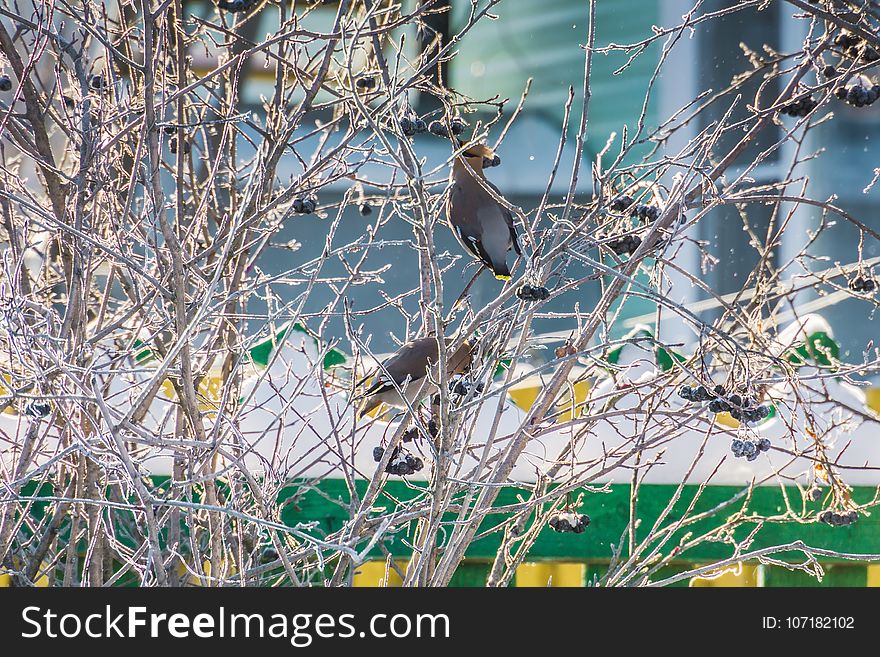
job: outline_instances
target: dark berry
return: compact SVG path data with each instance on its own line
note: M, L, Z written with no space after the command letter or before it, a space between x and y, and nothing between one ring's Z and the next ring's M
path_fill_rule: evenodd
M463 133L466 128L467 124L462 120L457 118L452 120L450 125L452 134L457 136ZM499 162L500 164L500 157Z
M862 291L864 283L863 277L858 276L849 282L849 288L854 291L859 292L857 291Z
M384 453L384 449L380 446L378 446L373 448L373 457L375 462L380 462Z
M376 82L374 77L370 76L360 77L356 82L356 87L363 89L371 89L376 86Z
M491 159L483 157L483 167L487 168L499 166L501 163L501 158L496 154Z
M177 138L173 136L168 143L170 152L173 154L177 154ZM187 141L183 141L183 153L188 154L191 150L191 144Z
M25 414L33 417L42 418L48 416L51 411L51 405L45 402L31 401L26 405L24 410Z
M771 444L770 440L766 437L762 437L758 442L758 449L762 452L766 452L770 450Z
M415 134L415 131L413 121L408 117L401 117L399 120L400 126L402 133L406 136L411 136Z
M444 137L448 136L448 131L445 125L440 121L435 120L430 123L428 127L428 131L432 134Z
M712 398L705 386L700 385L696 388L695 393L695 400L701 402L710 400Z
M692 388L685 385L678 389L678 396L686 400L690 401L694 401L694 392Z
M439 428L437 422L433 418L428 421L427 428L432 437L436 437L439 432Z
M737 407L742 406L742 399L739 394L734 394L730 396L729 401L730 399L730 404Z
M823 68L822 73L826 78L832 78L838 75L837 68L832 65L828 65Z
M9 76L5 74L0 75L0 91L5 92L11 90L12 86L11 80Z
M625 195L621 195L614 199L609 206L612 211L616 211L618 212L623 211L630 207L633 203L632 197Z
M726 396L726 389L721 385L715 385L712 391L716 394L714 395L721 397Z
M822 498L823 494L822 489L816 486L812 486L806 493L806 498L811 501L818 501Z
M417 428L413 427L406 430L402 436L402 442L411 442L417 438L418 438L419 433Z
M105 84L104 79L102 75L92 75L89 79L88 84L91 89L100 91L104 88Z
M418 118L413 123L413 129L415 133L423 133L427 131L427 125L424 120Z
M862 287L862 291L867 292L871 292L875 290L876 284L874 280L870 278L864 280Z
M272 546L264 548L260 555L260 562L264 564L273 562L278 560L279 556L277 552Z
M310 214L314 212L316 208L316 201L312 198L298 198L293 202L292 206L295 212L302 214Z
M757 414L760 419L764 419L770 415L770 408L765 405L760 405L755 410Z
M372 212L372 208L369 203L366 202L360 205L359 211L362 216L369 216Z
M846 99L848 95L848 89L844 86L840 86L835 89L834 93L836 97L842 100Z
M710 412L717 413L723 412L724 408L723 403L718 400L714 400L710 402L708 407Z
M249 9L255 4L256 0L217 0L217 8L233 13L246 11Z
M532 286L527 284L523 284L516 290L516 296L523 301L529 301L533 302L546 300L550 295L549 291L544 287L538 286Z

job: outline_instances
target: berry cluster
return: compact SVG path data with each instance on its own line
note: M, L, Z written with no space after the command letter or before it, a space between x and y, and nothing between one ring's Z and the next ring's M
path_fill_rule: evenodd
M634 202L633 198L628 195L623 194L619 196L613 200L609 206L610 210L617 212L622 212L629 208Z
M358 78L356 82L356 87L360 89L371 89L375 88L376 84L375 78L371 76L363 76L365 77Z
M654 222L659 216L659 208L643 204L638 204L631 212L631 216L636 217L636 216L643 221L648 222Z
M849 287L852 291L859 292L873 292L876 288L876 283L874 279L867 277L858 276L849 282Z
M5 74L0 75L0 91L7 91L11 90L12 86L11 80L9 76Z
M232 13L243 12L248 10L256 4L257 0L217 0L217 6L218 8Z
M745 457L749 461L754 461L763 452L769 451L771 444L769 439L763 437L758 440L742 439L734 439L731 444L731 450L735 458Z
M50 403L34 401L29 401L24 408L24 414L32 417L41 418L48 416L51 411Z
M528 284L522 284L516 291L516 296L520 299L524 301L536 302L545 300L550 297L550 292L546 287L538 286L532 286Z
M682 386L677 393L682 398L691 402L709 402L709 410L714 413L727 412L737 421L756 422L768 417L770 413L769 407L762 405L758 405L754 399L734 393L728 397L727 392L722 385L716 385L711 392L704 386L700 385L696 387Z
M836 512L829 510L824 510L818 514L817 519L821 522L823 522L832 526L847 526L855 523L858 519L859 515L856 510L851 510L841 513Z
M457 379L459 380L449 382L449 389L453 394L463 396L467 395L470 390L473 389L478 393L482 393L485 388L484 384L481 382L474 382L461 378Z
M467 124L462 120L457 118L450 121L450 128L448 128L445 122L437 120L431 122L428 127L428 131L432 134L443 137L448 137L451 128L452 135L457 136L464 132Z
M316 200L312 197L307 197L305 198L298 198L293 201L292 208L296 213L303 214L311 214L316 210L317 204Z
M607 243L615 254L620 255L627 254L632 255L639 246L640 246L642 241L639 236L632 235L628 235Z
M398 446L393 451L390 459L385 469L386 473L394 475L403 476L410 475L423 469L424 465L421 459L415 457L409 452L402 449ZM376 462L380 462L384 454L384 449L378 446L373 449L373 457Z
M573 511L566 511L553 514L549 520L549 526L555 531L562 533L582 533L591 522L590 517L585 514L580 514Z
M427 132L427 125L424 120L419 118L413 119L407 116L403 116L399 120L401 131L407 137L422 133Z
M854 60L859 60L869 63L880 60L880 55L875 48L863 42L862 38L854 34L844 31L835 38L835 45L841 48L845 54Z
M860 83L857 83L850 86L840 86L835 91L836 97L855 107L864 107L873 104L880 96L880 85L875 84L869 89Z
M779 111L782 114L794 117L805 117L818 106L818 102L810 95L806 95L783 106Z

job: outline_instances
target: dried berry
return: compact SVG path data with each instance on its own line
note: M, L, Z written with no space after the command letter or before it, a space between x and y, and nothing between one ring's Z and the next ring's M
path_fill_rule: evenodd
M26 404L24 409L24 413L29 416L40 418L48 416L51 411L51 407L48 402L31 401Z
M232 13L242 12L248 10L255 6L258 0L217 0L217 8Z
M522 284L516 291L516 296L523 301L535 302L545 300L549 298L550 294L549 290L545 287L539 286L532 286L528 284Z
M630 207L634 202L633 198L629 196L624 194L619 196L612 201L609 207L613 211L619 212L624 211Z
M404 116L399 119L400 128L404 136L412 136L416 133L414 121L410 117Z
M311 197L305 198L298 198L293 201L292 208L296 213L303 214L310 214L314 212L317 206L317 203L315 199Z
M620 255L627 254L632 255L638 248L641 244L642 241L640 237L632 235L628 235L611 241L607 244L615 254Z
M590 516L584 514L580 514L573 511L554 513L549 520L548 525L555 531L562 533L582 533L591 522Z
M173 136L168 143L170 152L173 154L177 154L177 138ZM184 154L188 154L191 150L191 144L187 141L183 141L183 147L182 149Z

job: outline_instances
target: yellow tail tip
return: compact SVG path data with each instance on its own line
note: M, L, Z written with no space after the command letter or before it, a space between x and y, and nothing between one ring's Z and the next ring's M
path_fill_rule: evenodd
M502 281L507 281L511 280L511 276L507 275L499 274L494 274L495 278Z

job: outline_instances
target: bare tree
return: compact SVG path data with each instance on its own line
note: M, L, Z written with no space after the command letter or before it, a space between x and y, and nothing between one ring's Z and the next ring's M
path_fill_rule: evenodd
M599 43L595 0L585 6L583 76L569 88L554 166L535 207L518 208L493 187L485 188L513 217L524 251L489 304L475 305L469 290L490 273L461 249L449 250L445 211L450 165L474 142L500 152L529 102L528 84L519 99L469 98L449 87L446 69L467 34L505 9L504 0L473 0L455 30L445 33L449 3L342 0L336 3L237 0L195 4L180 0L107 3L43 0L0 7L0 209L4 242L2 288L0 562L21 586L45 577L60 585L346 585L371 552L403 532L413 549L404 584L446 586L476 539L495 532L502 540L487 583L506 586L545 529L582 532L609 479L631 484L630 520L597 584L663 585L751 560L778 565L784 552L804 555L790 566L821 576L820 557L869 562L880 555L837 553L804 540L753 550L754 539L767 525L853 524L876 504L853 501L850 485L876 482L877 462L858 438L876 422L858 385L878 370L878 355L870 344L859 362L845 363L816 311L846 297L873 308L876 285L864 244L880 238L868 220L815 193L806 166L822 154L810 137L842 110L867 109L880 95L874 76L880 57L880 8L875 2L741 0L713 10L700 1L675 24L656 28L635 44ZM777 10L803 28L803 41L788 53L768 44L743 44L747 65L721 89L703 91L652 127L647 119L657 83L681 41L738 12ZM424 406L357 419L358 381L383 361L375 328L387 313L397 314L397 343L423 335L446 336L433 398ZM655 61L640 114L594 158L587 154L595 59L611 53ZM726 207L739 212L756 264L728 293L714 288L705 277L720 261L696 227L710 225ZM281 514L328 477L346 482L345 524L328 532L313 517L286 523ZM642 489L672 460L684 465L672 498L651 527L640 524ZM860 235L846 263L822 263L813 246L836 221L852 225ZM757 516L750 505L756 485L794 485L804 490L775 516ZM730 557L668 576L660 570L710 542L729 543ZM707 511L700 498L724 471L746 473L739 491ZM653 327L620 337L630 299L651 301ZM447 376L447 357L468 338L477 344L474 363L465 377ZM816 214L818 224L780 258L780 247L804 211ZM553 302L589 285L601 289L595 307ZM384 496L389 478L411 481L412 497L396 501ZM562 336L535 333L535 322L550 316L571 326ZM507 394L538 379L532 403L515 407ZM769 157L784 163L769 183L754 176ZM755 207L770 208L770 222L760 231L750 219ZM423 157L420 143L443 144L442 162ZM697 305L674 301L681 289L694 287L702 300ZM498 503L504 487L518 488L517 503ZM878 171L853 185L870 191ZM382 258L402 246L412 258Z

